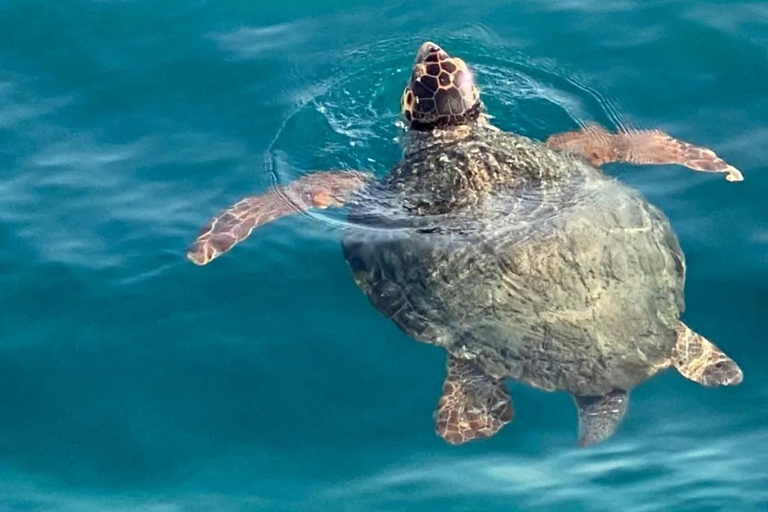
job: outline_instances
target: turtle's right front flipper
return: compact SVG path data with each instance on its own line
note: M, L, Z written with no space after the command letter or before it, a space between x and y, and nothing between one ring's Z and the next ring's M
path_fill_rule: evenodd
M726 162L709 148L697 146L675 138L668 134L658 130L624 130L614 134L599 126L590 125L579 131L567 132L550 136L545 143L549 146L583 156L593 164L599 166L613 162L622 162L638 164L675 164L682 165L696 171L712 173L726 173L726 181L739 182L744 179L740 171Z
M370 174L354 171L326 171L307 175L285 186L276 188L263 195L247 197L224 211L209 222L189 250L187 256L195 264L204 265L229 250L236 244L247 238L256 227L285 216L293 214L313 208L325 208L333 206L343 206L351 194L362 189L371 178Z
M448 372L443 388L443 394L440 400L436 414L436 432L446 441L451 444L462 444L477 438L491 437L514 418L514 411L510 395L502 379L495 379L486 374L471 361L458 358L449 355L447 368Z
M692 330L681 321L677 327L678 338L675 348L672 362L674 366L684 377L708 387L740 385L743 379L743 373L738 364L729 357L719 348L702 336Z

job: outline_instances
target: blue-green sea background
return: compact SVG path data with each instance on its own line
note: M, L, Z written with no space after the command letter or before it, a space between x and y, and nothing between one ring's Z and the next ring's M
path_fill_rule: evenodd
M363 2L359 1L51 1L0 0L0 503L0 509L14 511L523 511L768 511L768 5L764 2L597 0ZM410 340L372 307L354 284L337 243L345 226L343 210L321 212L269 224L225 257L201 269L185 260L185 249L211 215L238 199L320 168L365 168L382 175L399 157L398 102L415 50L424 39L433 39L471 63L497 125L538 138L593 122L610 127L662 128L678 137L713 148L746 175L742 184L672 166L638 167L611 164L606 171L641 190L671 217L689 261L686 320L741 363L746 378L739 388L705 389L670 371L635 390L626 423L612 440L589 451L576 448L576 414L570 398L511 383L518 418L493 439L453 448L434 435L432 415L444 376L444 352Z

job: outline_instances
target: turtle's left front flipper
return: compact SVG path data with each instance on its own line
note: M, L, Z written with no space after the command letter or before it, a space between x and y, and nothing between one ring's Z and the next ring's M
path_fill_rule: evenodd
M593 164L597 166L613 162L621 162L641 164L678 164L697 171L716 173L726 173L726 179L733 182L744 181L740 171L717 156L712 150L682 141L658 130L640 131L624 131L613 134L601 127L592 125L578 131L562 133L551 136L546 142L548 146L584 156Z
M447 375L436 414L436 432L449 444L462 444L477 438L491 437L514 418L514 411L510 395L502 379L495 379L486 374L471 361L448 355Z
M273 189L262 195L247 197L227 209L211 220L203 229L199 236L189 249L187 256L195 264L204 265L229 250L236 244L247 238L256 227L283 217L313 208L325 208L344 205L351 194L361 190L371 178L370 174L354 171L324 171L307 175L284 186Z

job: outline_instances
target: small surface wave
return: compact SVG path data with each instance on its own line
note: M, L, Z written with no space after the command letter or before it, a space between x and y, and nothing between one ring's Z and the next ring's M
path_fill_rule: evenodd
M315 170L338 169L366 170L382 178L400 158L407 133L399 112L400 94L410 75L413 49L418 43L403 54L386 49L393 41L381 41L366 47L357 47L343 58L336 73L311 87L313 92L287 116L276 133L265 155L265 167L271 178L272 187L279 187ZM588 85L585 79L570 77L552 61L530 59L511 49L504 52L498 47L491 51L481 48L474 54L456 54L468 61L480 86L490 114L503 113L502 127L509 131L543 139L552 132L552 118L560 118L561 126L573 129L601 122L613 129L627 129L618 109L607 95ZM305 216L337 228L357 228L346 219L343 211L302 211ZM443 44L451 53L451 37Z

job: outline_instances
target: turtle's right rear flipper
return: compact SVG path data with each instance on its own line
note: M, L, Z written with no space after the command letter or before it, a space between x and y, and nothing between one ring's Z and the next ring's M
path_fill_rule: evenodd
M224 253L249 236L256 227L285 216L293 214L313 208L324 208L343 205L352 193L361 190L370 178L370 174L354 171L327 171L307 175L285 186L276 188L262 195L245 198L224 211L210 221L189 249L187 256L195 264L204 265Z

